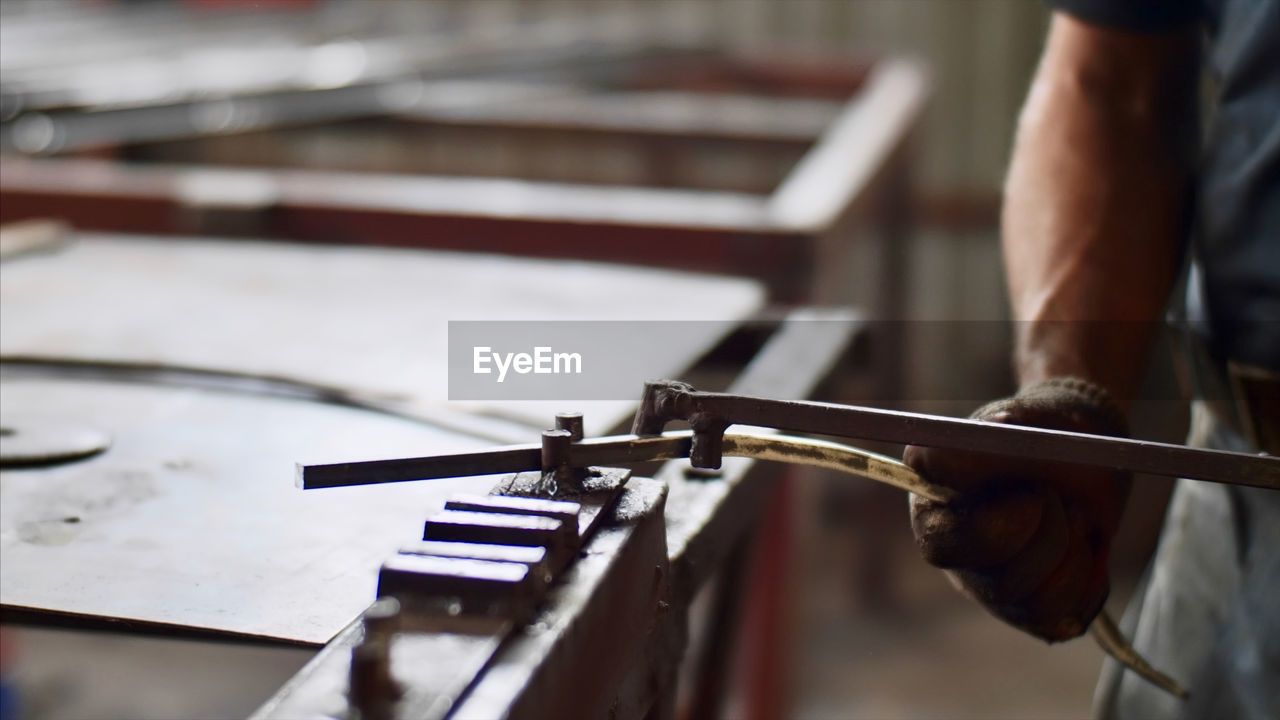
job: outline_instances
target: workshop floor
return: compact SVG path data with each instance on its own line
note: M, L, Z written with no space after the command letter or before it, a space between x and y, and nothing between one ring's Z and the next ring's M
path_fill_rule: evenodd
M1087 638L1052 647L1003 625L954 591L944 576L921 561L912 542L902 495L874 489L853 495L827 492L819 502L827 521L814 520L805 533L803 561L794 568L799 578L793 600L798 622L793 714L798 720L850 720L856 718L1089 718L1093 689L1103 655ZM1112 606L1122 606L1125 588L1113 593ZM833 515L844 515L844 522L833 522Z

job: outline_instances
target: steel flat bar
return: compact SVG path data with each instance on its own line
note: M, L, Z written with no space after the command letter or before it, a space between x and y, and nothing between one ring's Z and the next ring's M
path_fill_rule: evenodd
M450 455L317 465L297 465L297 485L304 489L314 489L531 471L541 470L541 444L524 444ZM626 464L688 457L691 444L691 432L679 431L656 436L639 437L631 435L584 439L571 445L571 464L576 467Z
M1007 456L1116 468L1134 472L1280 490L1280 458L1190 447L1171 444L887 410L816 402L771 400L724 394L693 391L687 393L696 412L717 417L732 424L774 428L779 430L974 451Z
M510 446L488 450L442 456L380 460L322 465L297 465L297 485L304 489L313 489L407 481L520 472L541 469L541 446L536 444Z

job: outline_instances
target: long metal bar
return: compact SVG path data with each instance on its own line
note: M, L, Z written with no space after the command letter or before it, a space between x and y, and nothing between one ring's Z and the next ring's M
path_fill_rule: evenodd
M521 444L486 450L449 455L318 465L297 465L297 484L304 489L313 489L530 471L542 469L541 444ZM571 445L569 454L570 464L575 467L606 466L688 457L693 437L688 430L643 437L627 435L585 439Z
M673 419L712 421L708 425L748 425L789 431L972 451L1007 456L1115 468L1134 472L1280 490L1280 458L1081 433L818 402L776 400L696 391L681 383L654 383L646 393L645 403L637 420L637 430L643 435Z

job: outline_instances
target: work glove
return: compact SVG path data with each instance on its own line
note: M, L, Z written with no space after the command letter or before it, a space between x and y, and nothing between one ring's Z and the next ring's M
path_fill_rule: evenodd
M931 482L957 490L956 499L942 504L912 494L909 507L914 535L926 561L947 571L958 588L1003 620L1051 643L1080 636L1101 610L1109 592L1109 550L1128 496L1131 474L1123 471L946 449L907 446L903 461ZM985 405L970 416L976 420L1123 437L1129 436L1123 413L1103 388L1075 378L1056 378L1023 387L1016 395Z

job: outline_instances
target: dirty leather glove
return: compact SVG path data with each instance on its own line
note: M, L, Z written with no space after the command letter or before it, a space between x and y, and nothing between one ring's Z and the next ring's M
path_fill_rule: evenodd
M1048 641L1061 641L1081 635L1102 608L1109 591L1108 552L1129 492L1130 474L1123 471L908 445L903 461L931 482L957 490L956 500L940 504L912 494L910 504L912 528L923 555L929 563L946 570L959 588L1004 621ZM992 402L970 416L983 421L1128 437L1125 416L1103 388L1075 378L1055 378L1025 387L1012 397Z

